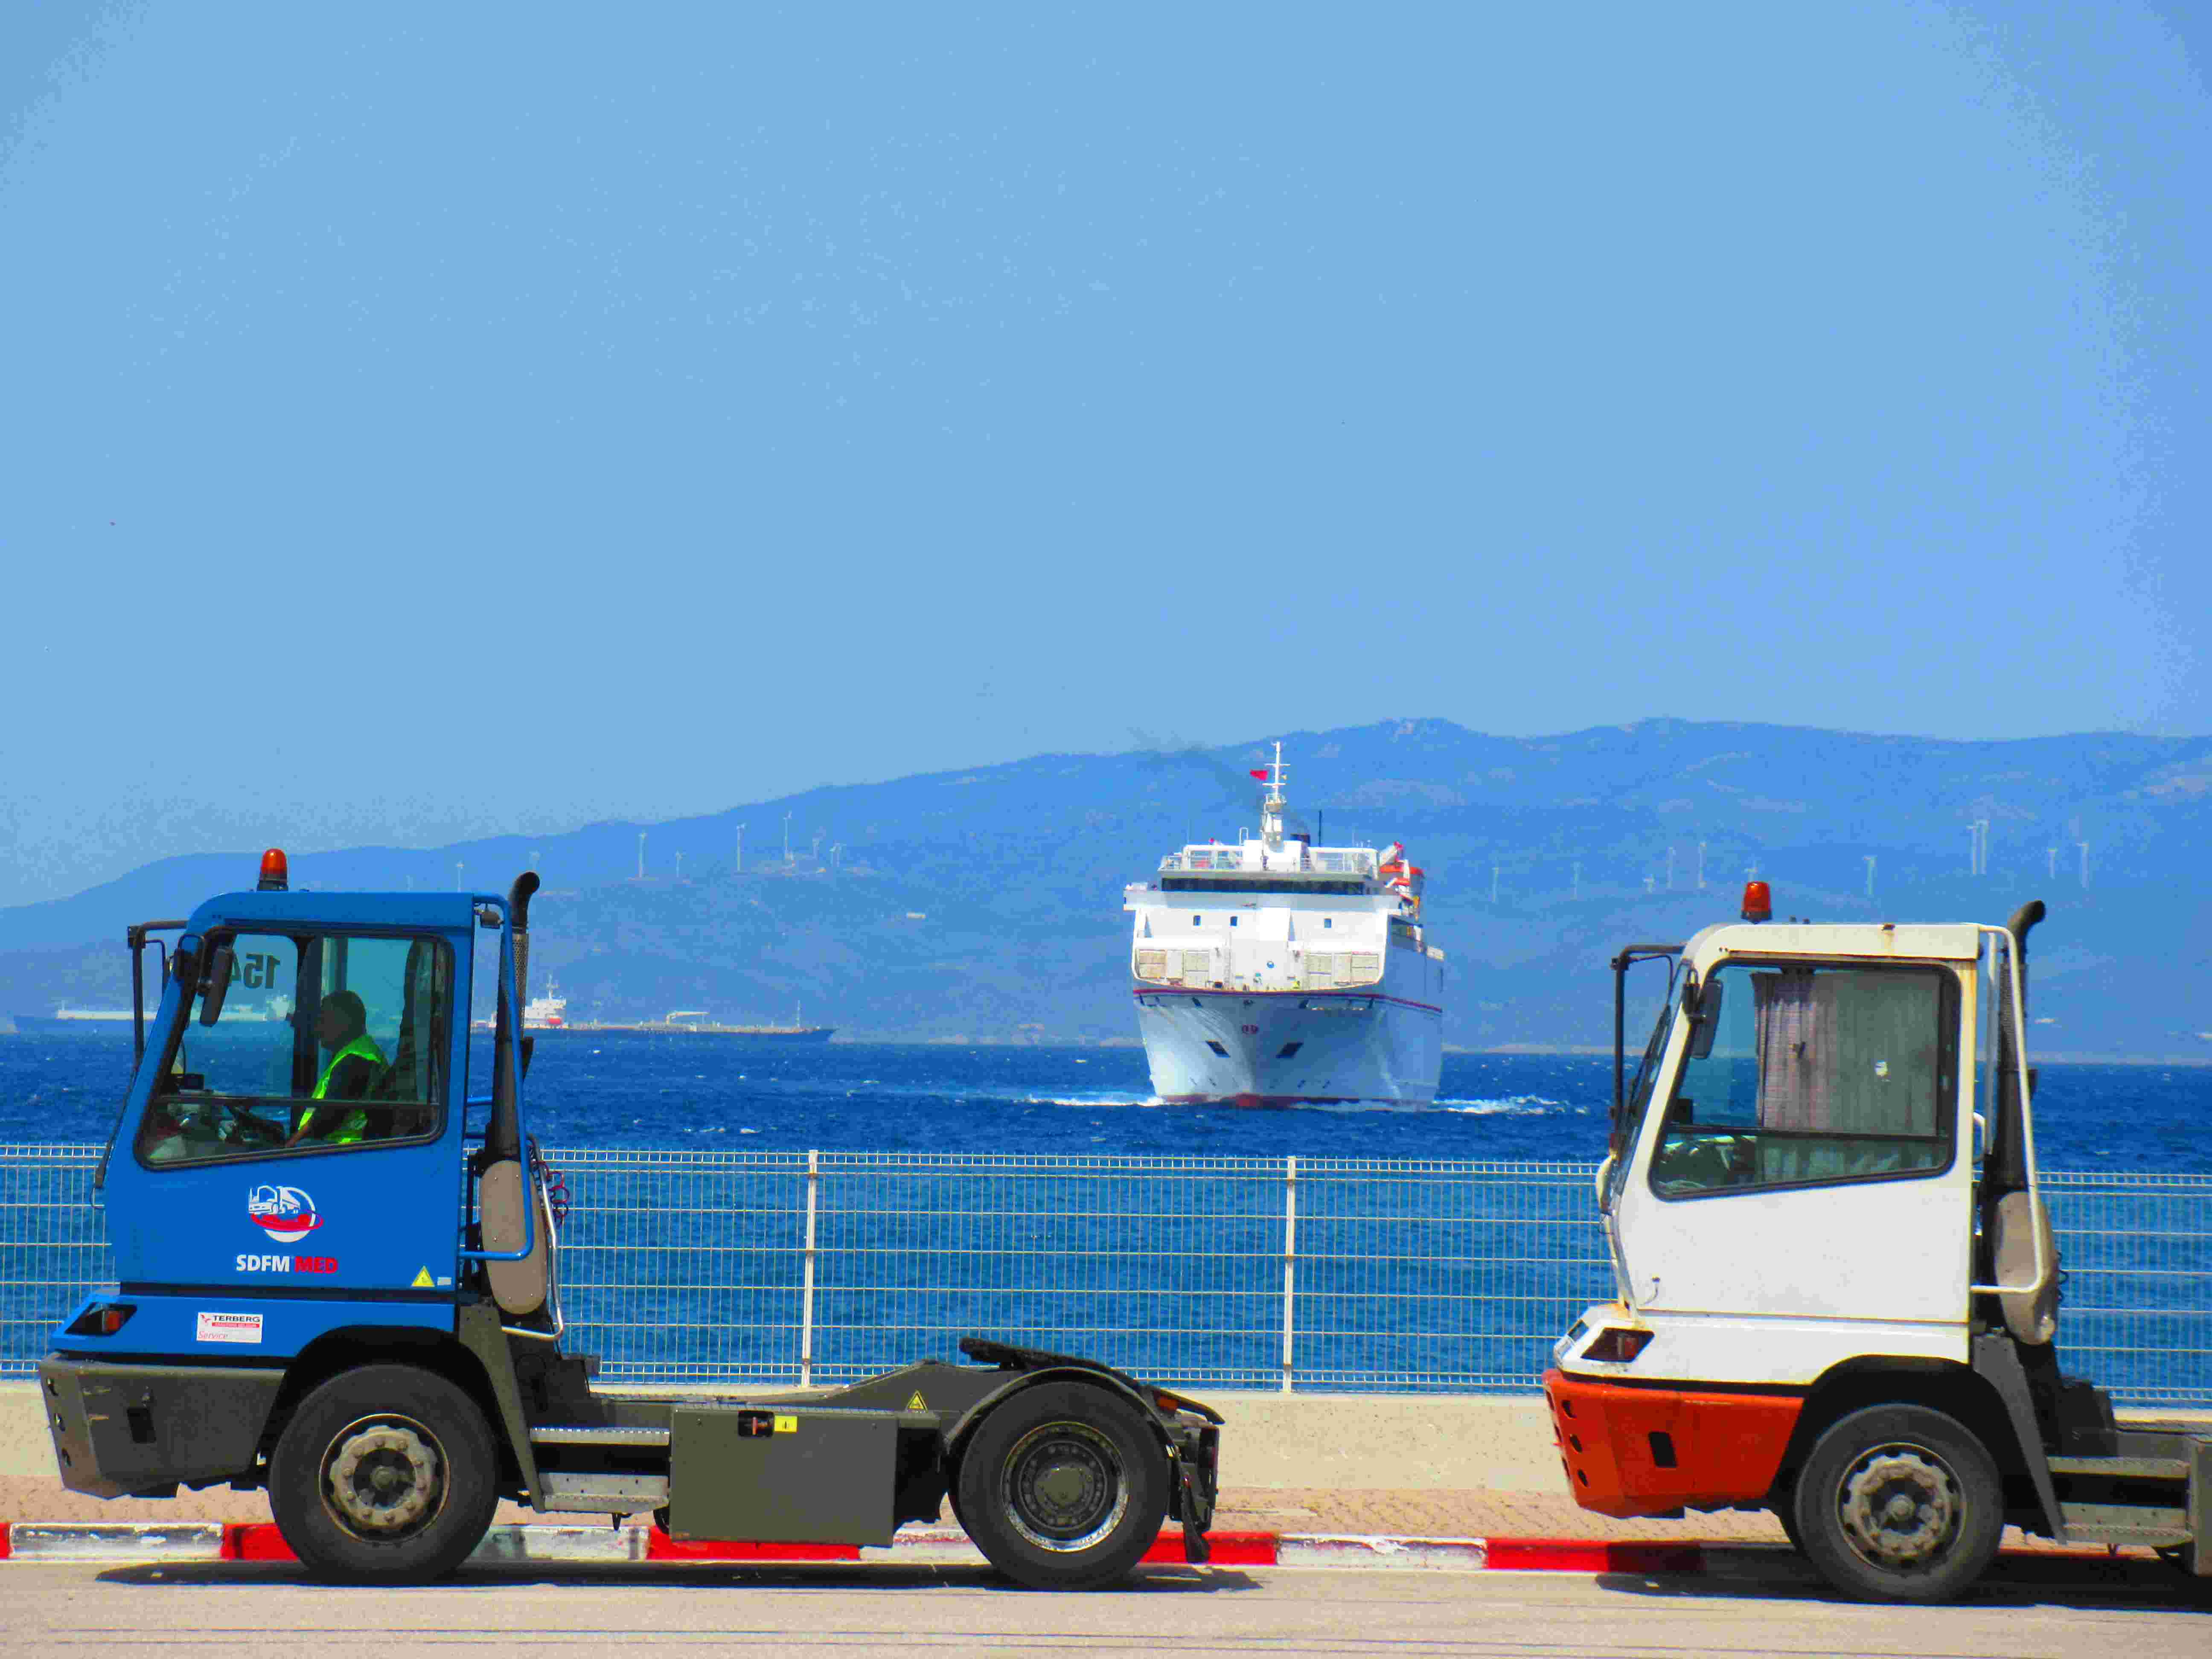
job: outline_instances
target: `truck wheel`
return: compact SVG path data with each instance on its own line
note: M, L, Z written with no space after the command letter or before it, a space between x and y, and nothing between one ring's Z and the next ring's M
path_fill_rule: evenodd
M1781 1493L1771 1511L1784 1531L1790 1547L1801 1555L1806 1553L1804 1540L1797 1518L1794 1486Z
M1168 1463L1150 1425L1128 1403L1099 1388L1080 1382L1051 1382L1024 1389L993 1410L974 1431L961 1457L954 1506L966 1529L994 1566L1019 1583L1034 1589L1090 1590L1124 1578L1159 1536L1168 1506Z
M1798 1525L1794 1507L1786 1507L1775 1512L1791 1548L1802 1556L1806 1553L1806 1547L1802 1535Z
M416 1582L444 1577L467 1558L489 1528L498 1500L496 1449L482 1411L462 1389L434 1373L407 1365L378 1364L346 1371L325 1381L306 1395L279 1437L270 1458L269 1488L272 1513L286 1541L307 1568L325 1578L359 1583Z
M2003 1524L2002 1479L1994 1460L1974 1433L1945 1413L1917 1406L1887 1405L1862 1409L1835 1422L1818 1439L1796 1483L1796 1530L1803 1552L1832 1586L1860 1600L1932 1602L1950 1599L1981 1576L1996 1553Z

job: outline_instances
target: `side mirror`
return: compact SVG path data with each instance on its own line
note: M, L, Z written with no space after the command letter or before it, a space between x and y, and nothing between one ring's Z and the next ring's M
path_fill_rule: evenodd
M198 1022L204 1026L212 1027L219 1018L235 965L234 953L228 944L218 944L210 951L200 986L202 1000Z
M1724 1003L1724 985L1717 981L1708 981L1696 989L1691 1008L1692 1024L1688 1048L1688 1058L1700 1060L1709 1057L1712 1049Z

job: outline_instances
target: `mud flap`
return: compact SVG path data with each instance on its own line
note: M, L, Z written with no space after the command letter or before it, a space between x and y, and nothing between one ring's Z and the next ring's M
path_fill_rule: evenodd
M1210 1559L1210 1544L1206 1534L1213 1516L1218 1477L1218 1430L1209 1426L1179 1448L1176 1463L1179 1476L1176 1510L1181 1521L1186 1561L1203 1565Z
M1994 1387L2004 1406L2017 1443L2019 1463L2028 1474L2051 1540L2063 1547L2069 1540L2027 1383L2015 1346L2008 1336L1984 1332L1973 1336L1971 1350L1971 1367Z

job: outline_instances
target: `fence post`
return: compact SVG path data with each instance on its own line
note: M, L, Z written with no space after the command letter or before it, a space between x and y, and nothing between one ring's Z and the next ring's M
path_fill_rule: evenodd
M812 1386L812 1346L817 1242L817 1224L819 1177L818 1150L809 1150L805 1190L799 1370L799 1384L802 1388Z
M1296 1156L1286 1158L1285 1178L1283 1311L1281 1364L1283 1393L1293 1391L1293 1361L1295 1328L1295 1264L1297 1203L1296 1193Z

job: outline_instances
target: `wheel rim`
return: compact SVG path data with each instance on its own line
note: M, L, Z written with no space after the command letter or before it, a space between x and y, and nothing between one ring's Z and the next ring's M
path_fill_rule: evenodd
M1010 1451L1004 1466L1001 1500L1008 1520L1018 1534L1036 1547L1057 1553L1081 1552L1112 1533L1128 1510L1129 1492L1121 1453L1109 1438L1087 1425L1070 1421L1043 1425L1031 1430Z
M397 1540L416 1534L435 1519L446 1497L446 1460L437 1438L421 1423L404 1416L386 1415L357 1420L334 1436L324 1458L322 1488L326 1506L342 1527L359 1538L380 1541Z
M1891 1572L1923 1572L1944 1562L1956 1545L1964 1520L1964 1498L1957 1476L1940 1455L1916 1443L1892 1443L1861 1453L1845 1472L1838 1486L1838 1504L1843 1534L1854 1551L1869 1565Z

